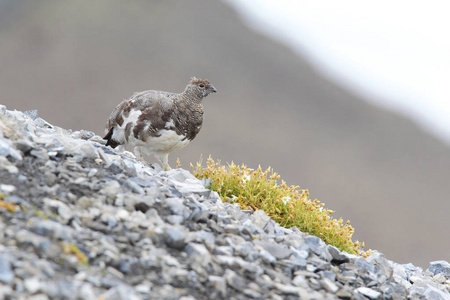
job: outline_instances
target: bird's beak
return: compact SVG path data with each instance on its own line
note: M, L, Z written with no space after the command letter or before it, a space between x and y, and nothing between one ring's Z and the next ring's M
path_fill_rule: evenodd
M216 93L217 91L217 89L213 86L211 84L210 89L212 93Z

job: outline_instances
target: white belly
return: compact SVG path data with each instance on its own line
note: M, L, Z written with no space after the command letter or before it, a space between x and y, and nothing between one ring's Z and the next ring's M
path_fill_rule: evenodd
M138 140L133 136L129 137L128 143L133 147L140 147L142 151L148 155L158 153L169 153L182 148L186 146L190 142L187 138L186 140L184 135L178 135L175 131L162 129L164 130L160 130L160 136L156 137L148 136L146 141Z

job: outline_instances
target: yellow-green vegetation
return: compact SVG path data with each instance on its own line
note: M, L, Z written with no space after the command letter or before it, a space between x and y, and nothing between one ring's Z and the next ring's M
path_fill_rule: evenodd
M3 208L11 212L15 212L15 211L20 209L21 207L15 203L13 203L5 201L4 200L7 196L2 193L0 193L0 208Z
M88 265L88 260L84 253L75 245L71 243L64 243L62 246L63 252L64 254L69 255L75 255L79 262L85 265Z
M58 217L57 214L49 212L45 212L41 210L36 209L38 208L33 207L34 213L37 216L42 218L46 220L51 219L49 218L56 219Z
M324 208L324 204L316 200L310 200L308 190L302 190L297 186L289 186L283 181L279 184L280 176L270 168L264 171L260 167L256 170L248 168L244 165L238 166L233 163L224 166L209 157L205 168L201 162L197 163L193 173L198 178L207 178L212 179L210 189L218 192L223 200L239 204L242 209L264 210L266 214L282 226L289 228L295 226L302 231L319 237L327 243L349 253L363 255L367 253L360 252L364 247L364 243L351 241L354 230L348 221L344 224L342 219L337 220L331 217L333 211Z
M6 209L11 212L15 212L17 208L18 210L19 208L20 207L12 203L7 202L3 200L1 194L0 196L0 207Z

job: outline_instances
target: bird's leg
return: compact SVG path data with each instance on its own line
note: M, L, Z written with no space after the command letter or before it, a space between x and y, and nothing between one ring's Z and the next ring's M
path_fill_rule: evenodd
M162 165L165 170L166 171L171 170L171 168L168 163L168 153L164 153L160 154L155 154L155 156Z
M141 147L134 147L133 151L136 157L140 160L145 163L145 160L142 152L140 148Z

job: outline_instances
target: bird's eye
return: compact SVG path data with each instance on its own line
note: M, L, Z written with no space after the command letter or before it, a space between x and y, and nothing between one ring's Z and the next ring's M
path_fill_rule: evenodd
M206 86L203 84L199 84L200 89L201 88L204 88Z

